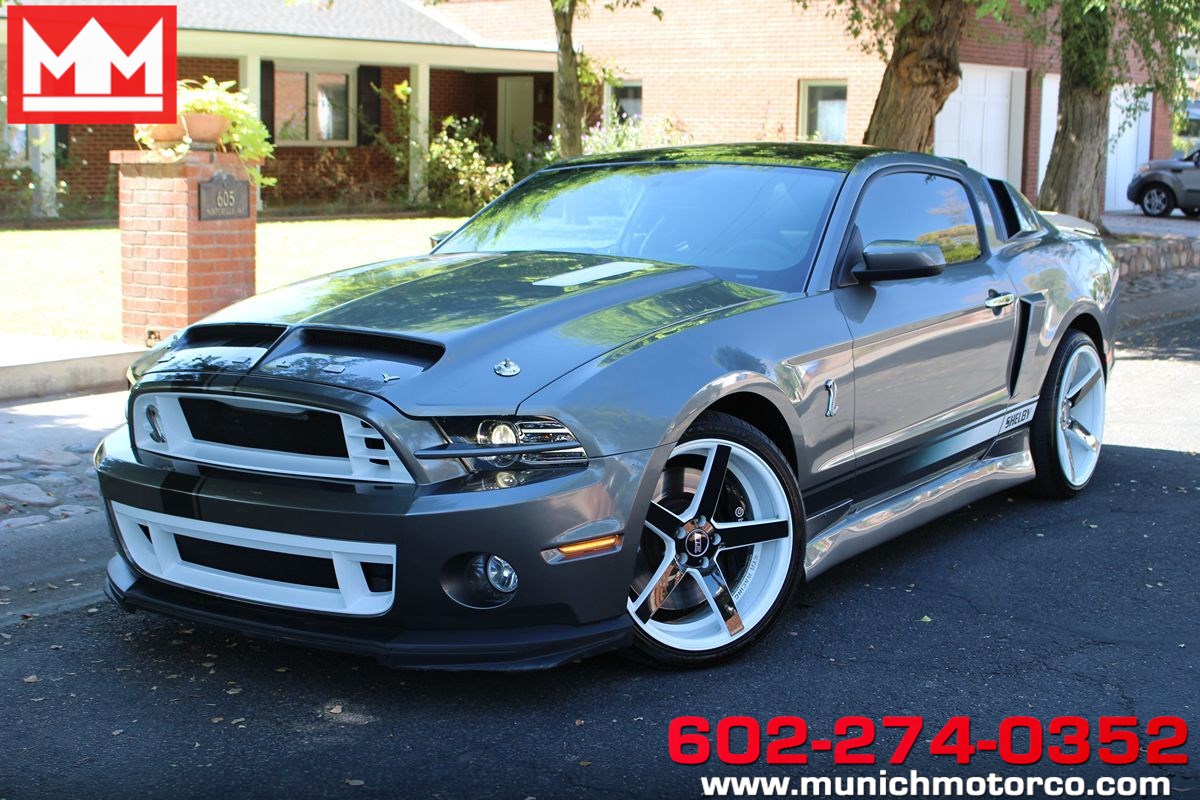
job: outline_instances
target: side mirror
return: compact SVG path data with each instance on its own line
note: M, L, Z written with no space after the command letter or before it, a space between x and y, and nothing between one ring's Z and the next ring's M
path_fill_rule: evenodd
M453 233L453 231L447 230L430 235L430 242L431 250L435 249Z
M863 263L853 269L852 274L860 283L869 283L877 281L898 280L935 276L942 273L946 265L944 253L939 246L911 241L882 240L873 242L863 248Z

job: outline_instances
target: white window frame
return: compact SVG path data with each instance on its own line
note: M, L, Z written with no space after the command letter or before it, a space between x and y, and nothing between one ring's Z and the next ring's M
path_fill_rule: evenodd
M847 92L847 118L849 110L848 99L849 99L848 80L844 79L830 78L812 79L800 78L798 84L797 140L808 142L812 132L806 131L808 114L808 89L812 87L844 87Z
M0 155L8 166L27 167L32 166L30 155L29 138L30 132L28 126L24 126L26 133L26 145L24 153L10 153L9 148L10 133L6 118L7 100L6 92L7 70L7 57L6 46L0 43L0 95L5 95L5 102L0 103Z
M612 124L621 120L611 118L615 103L614 90L618 88L635 87L642 89L644 103L644 84L642 80L621 80L619 87L611 83L605 82L603 88L603 119L606 125ZM644 118L644 112L641 116Z
M276 61L274 68L276 72L306 73L307 113L308 129L304 140L283 140L276 136L272 139L276 147L354 147L357 142L357 82L358 64L345 62L300 61ZM327 140L314 137L314 122L317 111L317 104L315 86L317 73L340 73L348 75L348 127L348 138L344 140ZM276 109L271 109L274 118ZM274 120L278 128L278 118Z

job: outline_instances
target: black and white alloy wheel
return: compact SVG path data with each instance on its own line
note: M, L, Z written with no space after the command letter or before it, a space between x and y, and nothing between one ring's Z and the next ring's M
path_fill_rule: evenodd
M1045 495L1070 498L1086 487L1095 472L1102 446L1106 407L1106 383L1102 359L1090 337L1078 330L1068 334L1051 364L1033 425L1033 451L1037 477L1037 486Z
M753 642L774 623L790 595L803 559L803 515L794 477L779 450L764 434L737 418L721 413L706 413L675 446L656 485L639 548L637 570L629 591L628 608L635 625L636 649L656 662L679 666L706 664L734 654Z

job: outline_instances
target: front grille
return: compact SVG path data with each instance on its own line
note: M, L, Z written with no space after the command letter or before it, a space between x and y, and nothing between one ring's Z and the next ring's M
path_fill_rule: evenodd
M273 409L249 408L213 399L181 397L179 403L193 437L199 440L234 446L320 456L346 458L348 454L340 420L336 413L313 409Z
M140 570L167 583L226 597L280 607L363 616L382 614L393 605L396 548L393 544L327 539L190 519L144 510L113 502L111 506L118 533L127 554Z
M288 402L219 394L148 392L138 396L134 402L130 422L137 448L148 452L219 467L298 476L347 479L387 483L413 483L413 479L392 447L377 429L367 421L350 414Z

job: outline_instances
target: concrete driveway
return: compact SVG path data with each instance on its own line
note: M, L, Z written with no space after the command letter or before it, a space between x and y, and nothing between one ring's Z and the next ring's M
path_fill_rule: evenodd
M1170 216L1163 218L1148 217L1139 211L1118 211L1105 214L1103 220L1108 229L1115 234L1157 236L1169 235L1187 237L1200 237L1200 219L1191 219L1184 216L1180 211L1176 210Z

